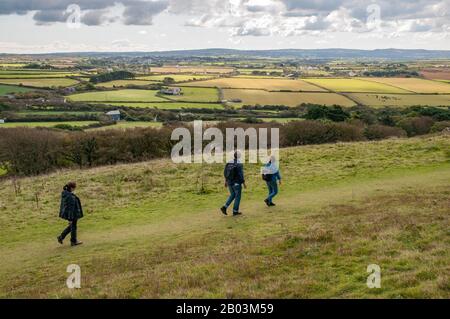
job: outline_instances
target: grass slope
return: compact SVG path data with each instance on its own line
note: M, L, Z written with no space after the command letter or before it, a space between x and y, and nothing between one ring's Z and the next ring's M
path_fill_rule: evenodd
M222 184L222 165L176 165L166 160L81 171L76 170L20 180L22 193L16 197L10 180L0 182L0 297L90 297L125 297L132 298L155 297L314 297L373 298L382 297L405 298L450 297L449 274L449 187L450 174L449 153L450 139L448 135L410 139L398 139L379 142L311 146L281 150L281 159L284 181L276 208L268 210L262 202L266 191L259 175L259 165L246 166L249 189L245 191L242 209L245 214L242 218L222 217L217 210L227 196ZM80 238L86 242L83 247L58 246L54 237L65 225L57 216L60 186L74 178L79 184L78 195L83 199L86 217L80 223ZM67 264L78 263L82 270L82 289L68 290L65 286ZM374 262L382 267L382 289L371 290L366 287L366 267Z
M0 96L2 96L11 93L23 93L28 92L33 90L30 89L17 86L1 85L0 86Z

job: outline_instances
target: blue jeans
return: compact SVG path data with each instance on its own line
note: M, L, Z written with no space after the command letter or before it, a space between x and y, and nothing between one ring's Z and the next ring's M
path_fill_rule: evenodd
M272 203L273 198L278 194L278 187L277 180L272 180L274 181L267 181L266 183L268 187L269 194L267 199L269 203Z
M234 200L233 212L235 213L239 212L240 200L241 202L242 185L240 184L232 184L228 186L230 193L230 195L225 205L224 205L227 209L230 205Z

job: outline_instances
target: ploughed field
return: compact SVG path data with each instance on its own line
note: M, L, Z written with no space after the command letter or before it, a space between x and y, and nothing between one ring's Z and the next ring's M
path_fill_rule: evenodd
M394 139L377 142L344 143L283 149L280 155L283 184L274 208L268 209L263 201L267 191L260 176L260 165L246 165L248 188L244 190L242 206L243 216L237 218L222 216L218 209L227 197L227 191L222 184L223 165L177 165L168 160L83 170L68 170L45 176L18 179L21 191L16 194L11 180L0 180L0 297L39 298L263 298L450 298L449 276L450 244L448 233L450 225L450 168L449 159L450 140L448 135L407 139ZM84 204L85 218L79 222L79 238L85 242L83 246L72 248L67 244L60 246L55 237L67 224L58 218L60 188L69 180L77 180L79 187L77 191ZM81 289L66 289L67 265L76 263L82 268ZM369 289L366 284L370 263L381 266L381 289Z

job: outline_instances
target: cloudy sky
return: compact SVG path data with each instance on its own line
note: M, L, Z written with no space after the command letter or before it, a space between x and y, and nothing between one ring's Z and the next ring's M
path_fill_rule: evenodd
M450 50L450 0L270 0L78 0L0 0L0 53L31 53L87 51L154 51L184 49L215 48L260 49L297 48L342 48L375 49L380 48L441 49Z

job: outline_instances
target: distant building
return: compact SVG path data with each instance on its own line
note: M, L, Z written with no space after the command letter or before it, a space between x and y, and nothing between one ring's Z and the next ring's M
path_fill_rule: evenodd
M166 88L161 90L160 93L167 95L181 95L182 91L181 88L177 87L173 87L171 88Z
M108 115L111 119L113 121L120 121L121 119L121 114L119 110L116 110L108 112L105 114Z
M0 124L3 124L7 121L5 119L0 119Z

